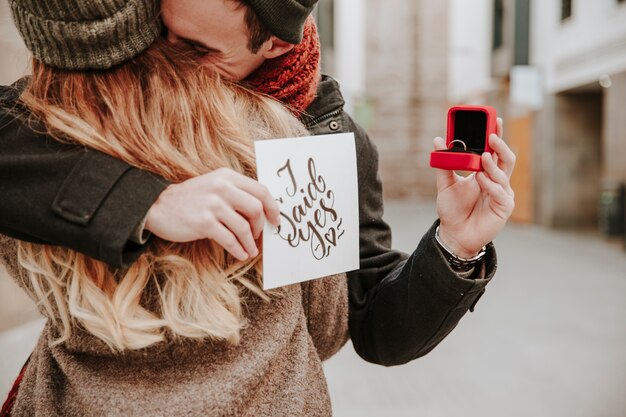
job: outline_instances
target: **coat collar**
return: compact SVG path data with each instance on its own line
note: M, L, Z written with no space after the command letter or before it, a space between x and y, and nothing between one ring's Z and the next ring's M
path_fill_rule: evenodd
M345 103L345 101L340 91L340 88L338 82L328 75L322 75L321 81L318 87L316 97L312 103L301 116L301 120L306 126L313 124L315 120L325 116L342 110Z

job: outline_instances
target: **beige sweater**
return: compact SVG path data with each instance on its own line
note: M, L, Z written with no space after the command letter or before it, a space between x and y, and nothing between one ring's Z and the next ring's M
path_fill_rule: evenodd
M344 274L285 288L284 296L267 303L259 300L250 302L247 307L249 326L243 331L241 343L236 347L223 342L195 341L189 340L164 342L146 349L114 355L102 342L86 332L76 329L68 342L51 348L50 342L58 330L48 321L31 358L16 401L13 416L241 416L331 416L331 406L321 363L340 349L348 339L347 281ZM11 239L0 236L0 260L20 285L24 288L23 271L16 263L16 243Z

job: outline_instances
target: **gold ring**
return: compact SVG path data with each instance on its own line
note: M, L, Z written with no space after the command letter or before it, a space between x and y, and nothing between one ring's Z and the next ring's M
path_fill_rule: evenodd
M450 142L450 145L455 144L453 143L458 142L462 144L464 148L465 151L467 151L467 147L464 141L460 140L456 139L458 140L454 140ZM450 148L451 149L453 146L450 147Z

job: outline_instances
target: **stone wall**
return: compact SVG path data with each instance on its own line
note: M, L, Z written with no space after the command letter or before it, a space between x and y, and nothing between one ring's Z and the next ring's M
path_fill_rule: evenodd
M393 7L385 0L372 0L367 5L367 47L366 90L373 107L373 117L368 132L378 147L381 155L380 170L383 177L386 197L398 198L435 195L435 174L428 166L433 137L445 135L445 121L447 106L447 57L448 27L447 2L431 2L425 0L393 3Z

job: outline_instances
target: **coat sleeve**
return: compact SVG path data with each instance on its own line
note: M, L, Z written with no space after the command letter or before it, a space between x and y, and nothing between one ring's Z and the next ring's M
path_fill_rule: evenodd
M0 91L0 200L0 232L15 238L36 243L61 245L103 261L113 267L124 267L133 262L146 248L149 243L139 244L134 242L135 233L153 203L168 184L162 179L117 160L105 154L80 147L60 143L45 134L45 129L37 128L16 115L15 103L19 94L13 87L2 87Z
M391 248L391 230L383 219L383 203L381 179L378 174L378 152L365 131L344 114L342 123L345 131L355 131L359 182L360 237L360 269L349 273L349 328L352 341L357 353L367 361L388 366L403 364L426 354L448 335L468 310L472 309L484 291L485 287L496 271L495 249L490 245L483 265L475 274L476 279L463 279L451 269L438 247L434 238L435 226L425 234L415 251L409 256Z

